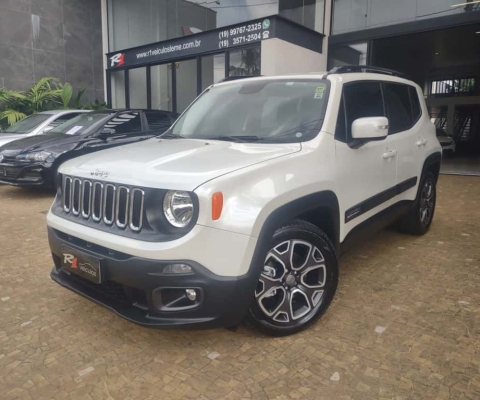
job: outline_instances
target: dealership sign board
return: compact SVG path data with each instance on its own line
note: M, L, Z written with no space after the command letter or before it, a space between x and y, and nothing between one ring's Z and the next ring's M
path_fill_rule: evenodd
M322 43L324 35L304 27L280 16L276 15L269 17L263 18L190 35L183 37L123 50L107 54L108 60L108 69L123 68L139 65L160 63L205 54L224 51L233 48L257 43L275 37L321 53L322 49Z

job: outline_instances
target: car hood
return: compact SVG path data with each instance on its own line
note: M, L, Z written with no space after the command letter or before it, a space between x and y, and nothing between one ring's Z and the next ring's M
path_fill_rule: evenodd
M16 134L0 133L0 146L4 146L6 144L15 140L19 140L26 137L27 134Z
M137 186L184 190L191 191L207 181L242 168L258 163L300 151L301 147L299 143L288 144L236 143L222 141L187 139L164 139L155 138L138 143L119 147L83 156L66 162L60 169L60 173L91 179L97 179L103 175L105 181Z
M55 134L44 134L27 137L13 141L1 147L0 152L4 151L8 152L11 156L26 152L35 151L51 151L58 147L63 147L68 144L72 144L82 141L81 136L68 135L62 134Z

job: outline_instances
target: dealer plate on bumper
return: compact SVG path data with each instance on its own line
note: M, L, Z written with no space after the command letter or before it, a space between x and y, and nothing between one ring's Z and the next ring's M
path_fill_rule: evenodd
M82 252L63 245L62 248L61 265L64 270L77 275L94 283L99 284L101 283L101 275L100 260Z

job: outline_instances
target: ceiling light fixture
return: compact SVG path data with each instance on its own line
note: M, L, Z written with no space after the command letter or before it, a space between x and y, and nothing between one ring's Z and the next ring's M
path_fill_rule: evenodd
M470 5L480 3L480 0L476 0L468 2L464 3L461 3L453 5L450 6L452 7L457 7L466 5Z

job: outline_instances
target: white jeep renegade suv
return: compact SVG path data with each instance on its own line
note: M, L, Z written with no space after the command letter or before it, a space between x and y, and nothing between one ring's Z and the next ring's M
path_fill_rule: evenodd
M419 86L391 71L362 67L342 67L325 74L229 79L206 89L180 117L165 135L139 143L88 155L66 162L60 169L57 197L48 215L49 239L55 265L51 274L54 281L114 311L129 320L151 327L196 327L233 326L246 317L253 325L270 334L285 335L300 331L316 322L327 309L335 293L338 279L338 256L360 239L396 221L402 231L419 235L428 231L434 214L436 195L435 189L441 161L441 150Z

